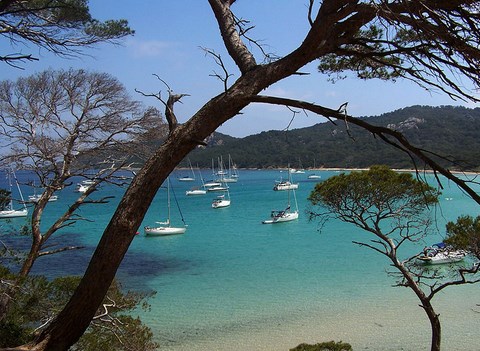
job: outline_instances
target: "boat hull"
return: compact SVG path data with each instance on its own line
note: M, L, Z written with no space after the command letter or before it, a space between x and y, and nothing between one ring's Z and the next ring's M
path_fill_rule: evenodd
M0 211L0 218L7 218L26 217L28 214L28 210L26 209L22 209L24 210L6 210Z
M28 202L32 203L36 203L39 202L41 195L32 195L28 197ZM54 195L52 195L48 200L48 202L58 201L58 196Z
M262 221L263 224L272 224L288 222L298 219L299 215L297 211L293 212L285 213L283 214L278 216L274 216L271 218L267 220Z
M456 263L461 261L465 258L466 254L465 252L461 251L451 251L453 252L443 253L439 253L434 256L419 256L418 259L421 262L428 265L445 264L452 263Z
M187 196L202 195L204 195L208 192L205 190L198 189L194 190L187 190L186 193Z
M195 179L190 177L184 177L182 178L178 178L178 181L183 182L191 182L195 181Z
M183 227L144 227L145 235L150 236L163 236L174 235L183 234L185 233L187 228Z
M231 177L233 178L222 178L222 182L227 183L234 183L238 182L238 179L236 178Z
M461 250L455 250L452 248L447 246L445 243L441 242L433 245L429 247L425 247L422 254L417 257L418 261L424 264L430 265L441 264L456 263L461 261L467 256L468 252Z
M212 203L212 208L217 209L217 208L221 208L230 206L231 201L229 200L214 200Z
M274 191L281 191L294 190L298 189L298 184L294 183L278 183L280 184L276 184L273 188Z

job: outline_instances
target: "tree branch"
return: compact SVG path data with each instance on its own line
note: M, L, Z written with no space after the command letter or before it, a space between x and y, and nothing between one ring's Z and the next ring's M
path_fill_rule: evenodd
M209 0L210 5L217 19L222 37L228 52L239 68L243 75L244 74L252 69L256 66L256 62L253 56L242 41L240 36L235 26L236 26L235 18L230 10L230 2L222 0Z
M435 173L439 173L451 180L470 196L473 200L480 204L480 194L476 193L472 188L467 185L468 180L464 180L456 176L446 169L442 167L430 157L426 153L425 151L412 145L400 132L384 127L371 125L364 120L347 115L335 110L314 104L302 101L268 96L257 95L250 98L251 102L255 102L289 106L304 109L325 117L347 121L364 129L379 137L384 141L396 147L405 152L413 154L430 166ZM394 144L388 137L392 137L397 143Z

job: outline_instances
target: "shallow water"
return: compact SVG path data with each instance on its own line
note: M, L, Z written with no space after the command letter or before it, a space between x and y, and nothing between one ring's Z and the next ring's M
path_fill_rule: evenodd
M185 191L193 184L178 182L172 175L172 223L180 225L181 219L175 205L177 199L188 228L185 235L165 237L145 237L142 229L135 239L118 273L118 277L128 289L149 289L158 292L150 301L151 311L141 312L142 318L152 329L163 350L287 350L303 342L314 343L332 340L349 342L355 350L429 350L430 326L411 290L391 287L395 281L384 272L389 268L385 259L375 252L352 244L353 239L369 238L367 234L350 225L338 222L329 222L320 233L316 223L309 222L305 213L307 198L316 183L306 180L307 174L293 176L301 184L296 194L300 212L299 221L272 225L260 224L275 209L284 209L288 193L272 191L274 181L287 176L285 171L241 171L238 183L229 184L232 204L229 208L212 210L210 203L216 194L193 197L185 197ZM105 186L92 197L115 195L110 204L84 207L80 213L95 222L78 222L75 227L65 229L53 242L83 244L87 249L42 258L34 268L37 273L53 275L62 274L80 274L87 263L90 255L124 190ZM478 286L450 288L433 301L442 317L444 350L479 350L476 334L480 327ZM439 232L443 234L445 222L463 214L477 214L478 206L446 181L440 206L436 211ZM142 225L152 225L166 216L166 191L161 188ZM44 225L55 218L77 194L66 188L59 196L60 200L49 205ZM416 247L409 247L405 255L420 251L426 242ZM337 173L324 170L318 173L324 179ZM51 265L52 259L63 260L62 264ZM440 241L439 235L429 243Z

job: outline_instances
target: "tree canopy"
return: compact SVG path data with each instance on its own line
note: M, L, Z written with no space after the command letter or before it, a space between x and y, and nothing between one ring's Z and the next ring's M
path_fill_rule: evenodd
M438 201L438 193L434 188L415 178L409 173L397 173L384 166L373 166L367 171L353 172L332 177L316 185L309 198L313 206L310 217L314 219L327 220L332 217L354 225L373 235L371 238L355 239L354 243L372 249L388 258L392 266L397 270L396 274L389 272L398 277L396 285L410 288L417 297L430 322L432 332L431 339L431 351L439 351L441 343L441 328L439 316L432 304L432 300L437 293L449 286L455 285L476 283L475 275L478 271L478 264L473 265L470 269L462 267L457 268L453 267L444 275L429 272L414 262L417 255L402 260L399 249L406 242L418 242L423 239L431 232L429 228L432 221L429 211ZM452 277L445 276L451 273Z
M115 42L124 36L134 34L133 30L129 28L127 20L109 20L102 22L93 18L89 11L88 0L36 0L32 1L14 0L2 0L0 4L0 32L4 39L9 40L13 48L20 48L17 52L0 54L0 60L12 66L18 66L18 62L39 59L28 53L23 53L22 46L29 48L29 45L34 45L61 56L73 56L79 54L85 47L100 42Z
M354 224L370 232L377 233L381 230L386 237L398 231L402 235L397 239L397 246L405 240L414 240L419 235L423 235L423 231L415 233L418 228L429 222L425 217L424 210L438 202L438 192L428 185L415 179L411 173L397 173L385 166L372 166L369 170L349 173L342 173L337 176L329 178L315 186L309 197L309 201L315 206L324 207L327 211L311 212L312 217L332 215L343 221ZM382 230L381 225L385 223L386 228Z
M121 186L126 182L115 175L118 170L128 168L127 159L139 152L135 147L143 135L153 127L163 124L161 117L156 109L150 108L144 109L141 104L130 97L121 83L108 74L69 69L59 71L49 70L15 81L0 81L0 137L2 141L3 153L0 157L0 165L32 171L36 176L36 186L42 188L42 195L35 204L30 223L31 244L30 250L23 261L15 284L8 284L9 288L0 297L0 322L4 317L9 305L23 283L21 278L27 277L38 257L80 248L76 246L60 245L47 245L47 241L59 230L85 218L80 215L78 209L85 204L105 204L108 200L108 196L95 200L87 198L100 183L107 181L112 184ZM53 194L72 184L72 179L76 176L86 178L93 181L85 193L81 193L47 228L41 226L43 212ZM93 153L97 158L88 158L89 163L77 159ZM109 151L113 147L118 154L113 159Z
M449 221L446 226L447 234L446 243L451 245L456 248L468 251L475 255L480 261L480 216L474 217L465 215L458 218L456 222Z

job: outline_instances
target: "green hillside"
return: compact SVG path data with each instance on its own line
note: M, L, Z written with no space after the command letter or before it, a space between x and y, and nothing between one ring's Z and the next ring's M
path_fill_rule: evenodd
M350 124L347 132L345 124L339 121L336 125L329 122L318 124L311 127L286 131L270 131L242 138L236 138L216 133L208 140L208 147L195 150L189 156L192 163L201 167L210 167L212 161L223 155L224 161L230 153L238 168L260 168L285 167L289 164L293 167L322 167L362 168L375 164L386 164L395 168L411 168L412 164L408 156L381 141L376 139L369 133ZM365 118L371 124L382 126L389 126L404 133L409 140L416 146L459 161L455 168L466 170L480 170L480 109L447 106L439 107L413 106L378 116ZM436 158L440 164L453 168L449 162Z

